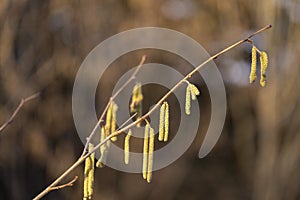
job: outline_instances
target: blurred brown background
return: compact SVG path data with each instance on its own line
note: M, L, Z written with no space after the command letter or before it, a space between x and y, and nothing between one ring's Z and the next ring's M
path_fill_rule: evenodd
M263 200L300 199L300 130L299 83L300 45L297 39L300 35L300 2L296 0L269 0L257 1L229 0L225 1L215 0L121 0L85 0L0 0L0 123L4 123L15 109L21 98L28 96L37 91L41 91L41 97L26 104L13 123L0 134L0 199L31 199L55 179L79 157L83 147L75 129L72 116L71 101L73 83L80 64L91 50L103 40L122 31L137 27L152 26L165 27L179 31L193 38L205 47L208 52L213 54L249 33L271 23L273 28L256 37L254 41L258 47L268 52L270 60L267 88L262 88L256 83L250 86L248 80L250 61L250 45L244 44L215 60L226 83L228 106L226 123L222 134L216 146L208 156L200 160L197 155L204 136L210 114L210 101L200 77L191 80L203 90L200 102L202 116L198 135L193 144L181 158L169 166L154 173L152 184L147 184L139 174L130 174L114 170L107 167L96 171L94 199L244 199ZM163 55L154 51L141 51L119 58L107 72L106 86L99 87L102 97L107 95L106 99L99 99L97 107L100 113L110 92L119 76L138 63L141 55L147 52L149 62L159 62L174 66L185 75L188 71L183 60L173 55ZM82 181L83 166L81 166L64 181L71 180L76 174L80 177L74 187L49 193L44 199L82 199ZM148 97L158 98L156 94L144 88Z

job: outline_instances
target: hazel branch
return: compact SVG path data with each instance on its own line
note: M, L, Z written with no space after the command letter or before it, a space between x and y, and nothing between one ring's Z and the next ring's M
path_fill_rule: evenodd
M39 97L40 93L39 92L32 95L22 99L21 100L19 104L9 119L2 125L1 124L0 131L0 135L1 133L6 127L12 123L14 119L21 109L27 102L32 100L38 97Z
M240 45L246 42L249 42L249 38L250 39L256 35L272 27L271 25L268 25L257 31L253 33L246 38L239 41L226 48L212 56L198 66L188 74L181 80L170 90L156 103L154 107L145 114L142 117L128 125L123 128L120 129L111 134L107 137L101 142L96 145L90 152L84 153L86 152L86 148L85 146L84 152L81 157L61 175L52 183L45 189L34 198L34 200L37 200L42 198L43 197L50 191L49 188L54 187L58 184L70 173L83 162L89 156L97 150L102 145L103 145L109 140L113 137L117 136L123 132L136 125L147 118L150 115L177 89L182 83L186 81L202 67L219 56ZM102 114L97 124L96 124L95 128L88 139L87 144L89 143L95 131L94 130L99 126L100 122L105 114L112 100L115 96L116 96L117 92L110 100L108 104ZM125 87L123 87L119 89L123 89ZM143 63L143 60L140 62ZM130 78L129 80L134 78Z
M68 187L72 187L77 180L78 180L78 176L75 176L71 181L65 184L49 188L50 191L55 190L64 189L62 188Z

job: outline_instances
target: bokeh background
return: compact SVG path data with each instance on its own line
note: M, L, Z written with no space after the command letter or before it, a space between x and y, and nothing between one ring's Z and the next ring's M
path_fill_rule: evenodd
M216 62L222 74L226 87L228 105L226 121L221 137L212 152L203 159L198 159L198 152L204 137L210 118L210 98L205 85L200 77L193 77L192 81L201 89L202 94L199 100L202 116L198 135L192 145L181 158L169 166L154 173L152 183L148 185L139 174L130 174L114 170L107 167L96 171L94 199L208 199L212 200L227 199L280 200L284 199L293 200L300 199L300 128L299 85L300 45L298 41L300 34L300 2L296 0L255 0L251 1L235 0L142 0L87 0L0 0L0 123L4 123L18 105L20 99L36 92L41 92L41 97L27 103L10 126L0 133L0 199L31 199L54 180L80 156L83 147L77 133L73 122L71 105L72 89L76 74L81 63L90 51L103 40L122 31L137 27L152 26L164 27L176 30L188 35L204 46L209 53L215 53L248 34L268 24L272 24L273 28L254 38L258 48L268 51L270 62L267 87L262 89L257 83L248 85L251 46L246 44L238 47L217 59ZM156 62L171 65L185 75L192 68L187 62L174 55L153 50L143 50L124 55L113 63L99 84L96 109L101 113L115 83L122 74L138 63L142 54L146 53L148 57L147 62ZM82 199L83 187L83 166L80 166L64 180L69 181L77 174L80 178L73 187L51 192L43 199ZM145 97L144 112L167 90L156 85L156 90L147 85L144 89ZM176 131L178 113L171 111L171 134ZM171 97L170 102L176 104L176 100Z

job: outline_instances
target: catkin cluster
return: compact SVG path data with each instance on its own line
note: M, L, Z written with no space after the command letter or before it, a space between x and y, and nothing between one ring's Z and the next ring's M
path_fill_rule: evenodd
M158 140L166 142L168 140L169 128L169 106L167 102L165 100L162 105L160 109L159 129L159 135Z
M249 82L252 83L256 80L257 64L257 52L259 53L260 57L260 69L261 67L260 76L260 85L263 87L265 87L266 83L266 73L268 65L268 57L266 52L258 50L253 44L252 46L252 58L251 69L249 77Z
M143 179L147 180L148 183L150 183L152 178L153 161L154 143L154 129L150 127L151 126L147 123L145 127L144 133L144 137L143 154L143 162L142 171Z
M150 184L152 178L153 164L154 141L155 137L154 129L152 128L147 120L146 121L144 132L143 159L142 168L142 175L145 180ZM106 118L105 125L101 126L100 137L100 143L102 143L105 139L116 131L116 114L118 107L115 102L111 101L108 109L106 114ZM84 200L91 199L93 191L94 173L94 153L85 159L84 180ZM168 140L169 130L169 104L165 100L160 108L159 133L158 140L166 142ZM142 102L143 98L141 87L139 83L134 86L133 92L132 99L130 107L131 112L139 113L139 117L141 117ZM191 99L196 101L196 96L200 94L198 88L194 85L188 82L187 81L188 85L186 91L186 113L190 115L190 103ZM110 142L116 140L116 136L114 136L104 144L100 146L100 157L96 164L97 167L103 167L106 160L107 155L110 144ZM130 152L130 139L132 135L131 129L124 138L124 160L125 164L129 164ZM89 152L93 149L93 145L90 142L89 147Z
M195 85L190 83L187 81L186 80L187 84L186 92L185 105L185 111L187 115L190 115L191 101L191 97L192 99L192 100L196 100L196 96L200 95L200 91L199 90Z
M107 111L106 117L105 130L106 136L108 136L113 133L115 132L116 128L116 114L118 107L115 103L116 102L112 101L111 102ZM112 137L111 139L112 141L116 141L117 139L117 137Z

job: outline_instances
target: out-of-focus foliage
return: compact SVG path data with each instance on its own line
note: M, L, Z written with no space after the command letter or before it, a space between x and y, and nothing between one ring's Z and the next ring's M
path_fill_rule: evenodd
M239 39L247 33L271 23L274 28L253 39L257 46L268 52L270 63L267 86L261 89L258 84L248 85L251 56L251 45L243 45L216 60L226 84L228 104L227 120L221 137L214 149L206 158L199 160L197 154L209 122L209 117L202 117L198 136L193 144L181 158L171 165L154 173L152 183L148 185L139 174L130 174L116 171L107 167L96 171L94 199L235 199L276 200L287 199L291 200L300 198L300 127L299 86L300 46L298 39L300 32L300 3L296 0L255 0L251 1L235 0L220 1L216 0L121 0L87 0L0 0L0 122L4 122L11 114L21 98L38 91L42 92L41 98L28 103L8 128L0 136L0 199L29 199L36 195L71 165L80 154L83 147L76 132L72 117L71 102L72 88L76 73L85 56L99 43L112 35L131 28L147 26L159 26L173 29L187 34L203 45L210 53L214 53ZM97 106L100 114L115 82L124 72L137 64L142 53L147 53L149 62L161 62L175 67L185 75L190 69L185 61L173 55L163 54L149 50L144 52L134 52L130 55L125 55L115 62L106 73L106 78L100 82ZM83 165L72 174L81 176L74 187L52 192L44 199L81 199L83 191ZM190 80L203 90L200 97L201 116L210 116L210 101L205 86L198 76ZM154 93L146 86L144 90L146 102L144 106L153 104L159 97L158 92ZM177 112L170 110L170 133L176 129ZM142 147L137 145L133 149Z

